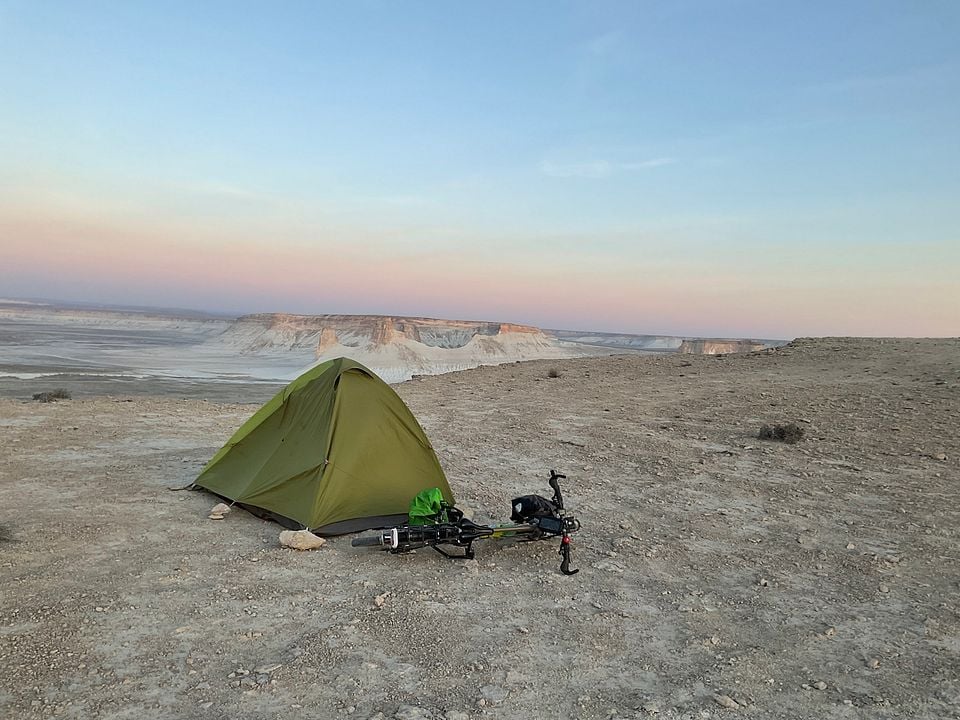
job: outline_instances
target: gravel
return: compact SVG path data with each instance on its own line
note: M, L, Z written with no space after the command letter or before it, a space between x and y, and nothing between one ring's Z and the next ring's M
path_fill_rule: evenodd
M0 398L0 519L18 540L0 547L0 717L181 718L396 717L417 712L428 718L532 717L631 718L689 718L733 716L765 718L945 718L960 714L960 609L960 522L956 500L960 486L960 341L823 338L797 341L779 350L725 357L633 356L514 364L419 379L397 386L434 443L458 500L479 520L508 517L511 497L532 492L546 493L549 468L569 474L564 496L584 525L574 539L575 578L559 575L556 543L478 543L476 562L458 564L427 550L403 557L350 546L350 537L332 538L320 552L295 553L279 548L277 526L236 510L217 522L206 519L214 500L204 493L168 491L188 483L256 405L179 398L167 382L135 397L96 395L48 405ZM762 424L802 421L806 436L796 446L755 440ZM232 400L250 398L238 384Z

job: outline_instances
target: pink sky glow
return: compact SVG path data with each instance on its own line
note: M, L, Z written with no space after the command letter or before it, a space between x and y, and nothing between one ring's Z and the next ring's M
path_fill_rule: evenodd
M758 273L726 263L651 259L651 268L566 255L486 248L482 240L458 252L408 252L377 239L376 233L339 227L304 237L302 229L282 232L283 241L264 240L261 231L113 213L82 212L74 208L33 208L24 211L0 210L0 232L3 242L0 294L133 305L150 305L230 312L363 313L411 315L530 323L545 327L648 333L787 338L802 335L957 335L958 289L947 282L897 283L893 273L879 283L844 272L821 272L813 281L798 282L790 273Z

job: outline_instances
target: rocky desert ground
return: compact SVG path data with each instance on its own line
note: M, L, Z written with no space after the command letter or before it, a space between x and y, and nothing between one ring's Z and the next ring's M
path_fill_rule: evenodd
M200 492L167 490L185 484L265 396L265 388L233 385L230 399L220 385L216 402L179 396L175 383L124 389L45 405L9 395L0 400L0 518L14 538L0 544L0 716L12 718L429 718L960 718L960 340L801 339L780 349L729 356L657 355L526 362L421 378L396 386L432 439L458 499L480 518L506 518L513 495L543 491L550 467L567 473L566 502L584 523L575 540L576 577L560 576L555 543L480 544L475 562L454 562L427 550L403 557L351 546L347 535L309 553L278 546L279 527L236 510L220 521L206 519L215 499ZM761 424L795 421L806 433L794 446L756 439Z

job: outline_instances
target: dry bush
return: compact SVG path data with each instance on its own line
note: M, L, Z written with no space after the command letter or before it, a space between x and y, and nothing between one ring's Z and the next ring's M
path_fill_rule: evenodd
M548 371L547 376L549 378L559 378L562 376L560 371L556 368L552 368Z
M4 543L15 542L15 539L12 527L5 523L0 523L0 543Z
M785 424L763 425L760 429L758 436L760 439L794 444L802 440L805 434L803 428L794 423Z
M54 402L60 400L69 400L72 396L70 392L62 387L51 391L36 393L33 396L33 400L38 402L45 403Z

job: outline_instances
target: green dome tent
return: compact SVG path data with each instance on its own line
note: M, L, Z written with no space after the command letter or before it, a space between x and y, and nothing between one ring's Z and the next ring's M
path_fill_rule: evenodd
M344 357L318 364L296 379L256 412L208 462L194 484L292 528L306 528L318 534L337 534L403 523L412 498L425 489L439 487L446 501L453 503L452 494L436 455L418 422L395 391L367 368Z

